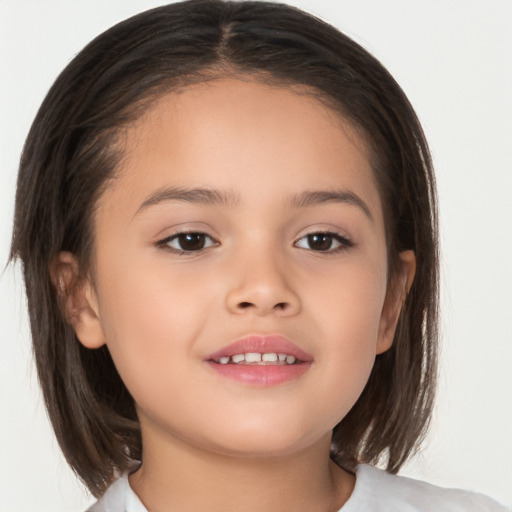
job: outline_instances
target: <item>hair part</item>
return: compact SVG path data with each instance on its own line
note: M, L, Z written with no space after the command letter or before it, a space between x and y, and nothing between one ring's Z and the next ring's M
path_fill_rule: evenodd
M37 370L51 422L68 463L96 497L101 494L118 474L134 467L142 458L141 434L133 400L120 378L106 347L90 351L80 344L62 308L62 294L51 278L50 267L60 251L69 251L77 257L82 278L89 274L94 241L93 218L97 200L115 177L123 152L123 129L133 123L162 95L201 82L228 76L306 90L354 126L368 147L383 206L387 237L390 286L398 271L400 251L412 249L416 256L416 278L405 300L391 350L377 356L369 381L357 403L333 430L331 458L347 470L354 470L356 463L381 463L389 472L396 472L417 448L426 431L431 414L435 386L438 313L438 263L436 194L431 159L422 128L404 93L380 63L356 43L326 23L293 7L260 1L190 0L153 9L128 19L106 31L85 47L61 73L41 106L28 135L20 163L11 256L22 260Z

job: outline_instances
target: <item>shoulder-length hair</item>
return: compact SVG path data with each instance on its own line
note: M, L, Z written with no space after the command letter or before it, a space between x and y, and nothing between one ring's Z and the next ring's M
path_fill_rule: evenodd
M399 251L413 249L417 260L416 277L404 304L391 350L377 356L369 381L356 404L333 430L331 458L349 471L362 462L378 464L395 473L415 450L426 431L432 408L435 383L438 304L438 267L435 187L430 155L419 121L402 90L381 64L358 44L326 23L293 7L260 1L190 0L153 9L121 22L96 38L72 60L56 81L39 110L26 141L20 164L11 257L22 260L38 375L53 428L68 463L96 496L102 493L117 474L135 467L142 454L140 428L132 399L116 371L107 347L91 351L81 345L67 319L48 268L60 251L70 251L77 257L82 272L88 273L94 239L91 220L98 197L107 186L122 155L118 141L124 127L139 117L152 101L177 88L223 76L240 76L284 86L299 86L327 104L356 128L368 146L384 209L390 283L397 268Z

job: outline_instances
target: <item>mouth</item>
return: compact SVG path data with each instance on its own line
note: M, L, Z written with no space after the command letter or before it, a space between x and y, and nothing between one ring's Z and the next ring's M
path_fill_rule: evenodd
M251 335L234 342L207 357L206 361L212 369L221 375L248 385L263 386L275 385L298 378L308 370L313 360L312 356L284 337L280 335L263 336L257 335Z

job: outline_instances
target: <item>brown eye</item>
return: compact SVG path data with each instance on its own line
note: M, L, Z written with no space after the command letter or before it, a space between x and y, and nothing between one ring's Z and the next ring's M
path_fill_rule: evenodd
M312 233L300 239L295 245L301 248L319 252L334 252L337 250L348 248L353 246L352 242L346 238L336 233L324 232L319 232L315 233Z
M309 235L307 237L308 244L311 249L319 251L325 251L329 250L332 246L333 242L333 237L327 234L322 233Z
M170 248L180 252L192 252L201 250L211 246L216 245L212 238L204 233L196 232L190 232L188 233L180 233L166 239L162 244Z

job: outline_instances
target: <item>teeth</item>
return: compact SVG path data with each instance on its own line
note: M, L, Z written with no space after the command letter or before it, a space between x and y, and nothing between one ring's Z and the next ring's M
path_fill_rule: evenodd
M221 364L233 363L237 364L254 363L260 365L264 365L267 363L295 364L296 358L291 355L280 353L246 353L244 354L237 354L230 356L223 356L217 361Z
M262 360L262 356L261 353L249 353L245 354L245 361L248 363L259 362Z
M238 354L231 356L231 358L233 363L237 363L241 362L245 360L245 355L243 354Z

